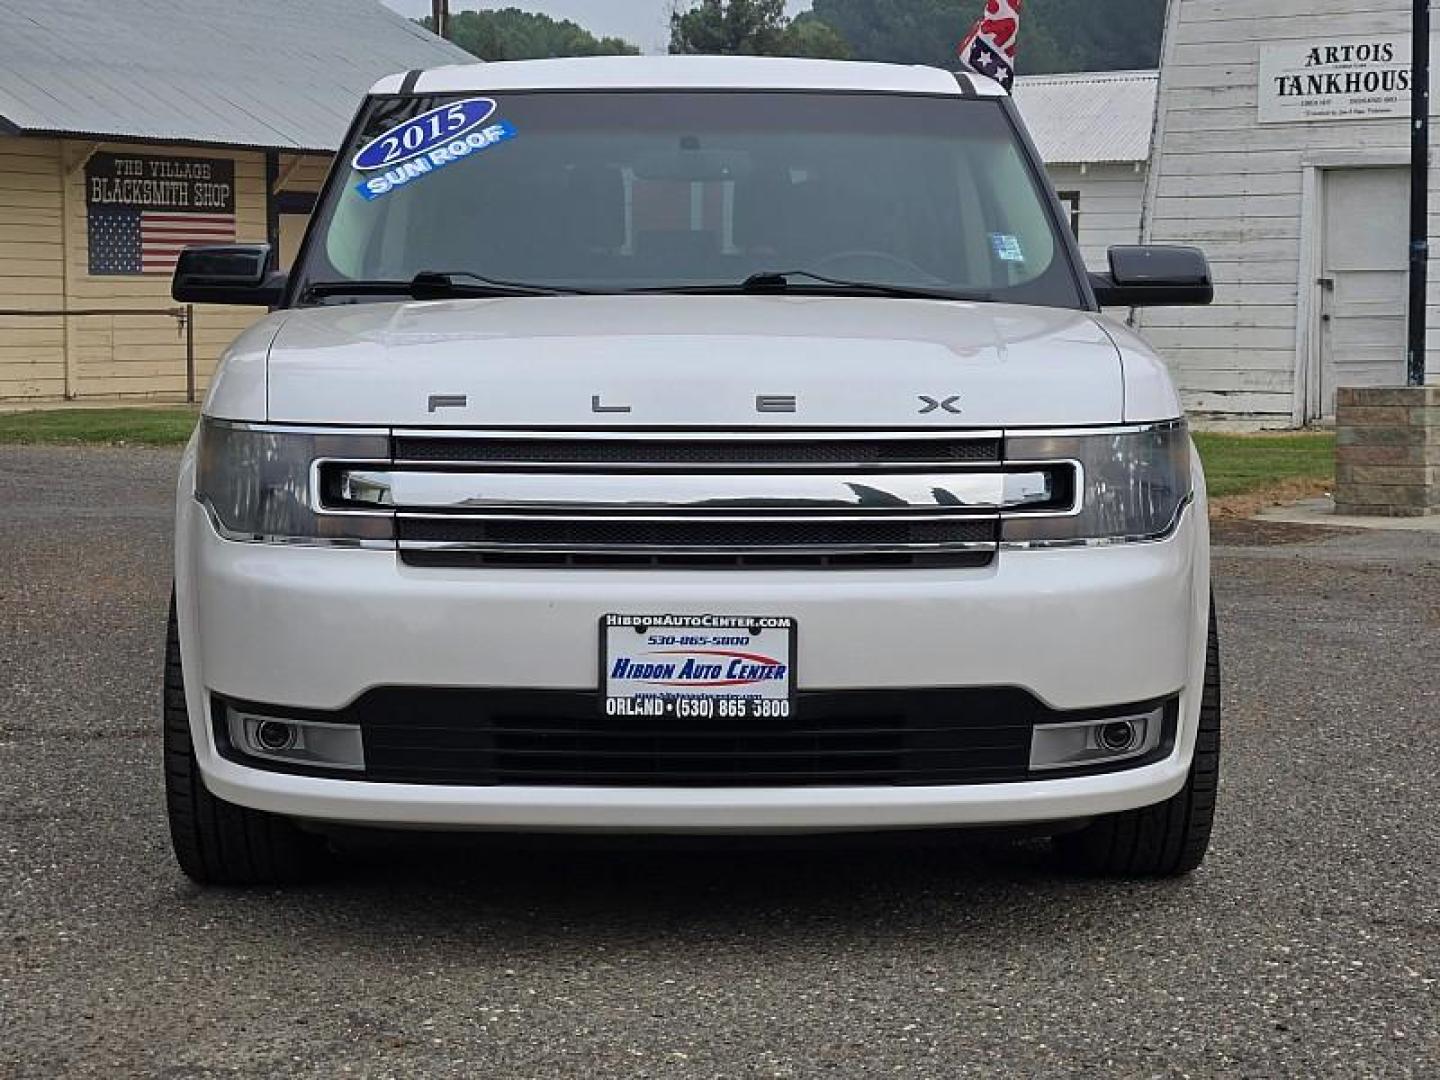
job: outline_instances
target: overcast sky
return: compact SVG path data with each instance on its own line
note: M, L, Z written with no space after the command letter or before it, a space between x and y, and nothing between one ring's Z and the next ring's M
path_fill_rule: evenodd
M512 7L547 14L555 18L575 21L600 36L623 37L647 52L663 52L668 41L668 16L673 0L451 0L451 11ZM391 7L413 17L430 14L430 0L383 0ZM812 0L786 0L792 14L809 7Z

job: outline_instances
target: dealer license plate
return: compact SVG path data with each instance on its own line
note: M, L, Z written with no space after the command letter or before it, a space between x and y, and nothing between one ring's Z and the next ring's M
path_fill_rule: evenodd
M793 714L795 687L796 620L784 617L649 615L606 615L601 621L601 687L604 713L615 717L644 716L687 718L786 718Z

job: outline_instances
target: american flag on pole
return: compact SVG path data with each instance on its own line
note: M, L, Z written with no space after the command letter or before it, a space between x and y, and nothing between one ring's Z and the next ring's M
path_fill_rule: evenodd
M1012 88L1015 79L1018 33L1023 0L986 0L984 12L959 47L959 57L966 66L979 74L992 78L1008 91Z
M234 213L200 213L143 209L132 207L92 207L89 212L90 273L98 275L151 274L172 274L180 253L186 246L233 243L236 237L236 218Z

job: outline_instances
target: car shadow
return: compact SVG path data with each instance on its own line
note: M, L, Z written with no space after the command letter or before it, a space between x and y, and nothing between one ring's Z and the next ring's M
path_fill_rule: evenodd
M913 944L927 937L948 948L956 934L1024 938L1108 933L1126 905L1167 906L1184 895L1186 883L1109 881L1068 876L1057 865L1047 841L980 839L964 834L826 838L656 839L517 838L486 835L436 837L413 833L346 837L335 873L307 887L239 894L222 890L194 894L195 903L210 913L241 896L248 911L266 907L295 931L329 940L331 947L366 950L370 943L402 937L415 946L495 941L529 950L630 948L640 941L789 947L811 940L855 939L872 947L890 938Z

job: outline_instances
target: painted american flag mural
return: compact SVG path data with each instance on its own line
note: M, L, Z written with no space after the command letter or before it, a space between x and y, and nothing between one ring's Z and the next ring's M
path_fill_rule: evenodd
M90 275L171 274L182 250L188 246L234 243L236 236L236 210L233 160L155 157L97 153L86 164L86 203Z
M237 238L235 214L209 214L123 209L92 211L89 218L90 244L90 273L98 275L171 274L179 255L186 246L231 243Z
M959 47L959 57L969 69L993 79L1008 91L1012 89L1015 77L1018 35L1023 0L986 0L983 13Z

